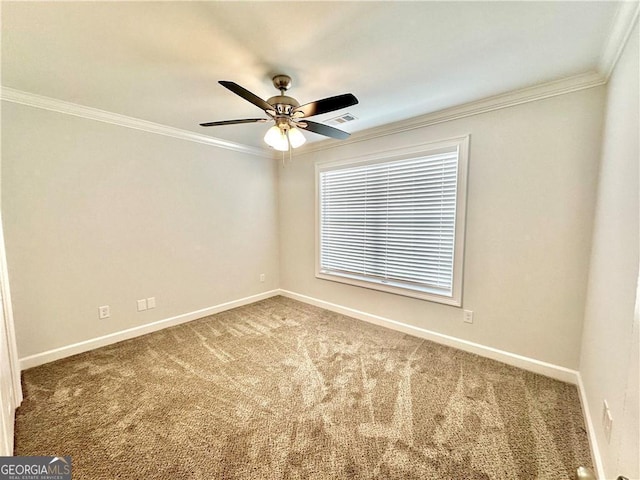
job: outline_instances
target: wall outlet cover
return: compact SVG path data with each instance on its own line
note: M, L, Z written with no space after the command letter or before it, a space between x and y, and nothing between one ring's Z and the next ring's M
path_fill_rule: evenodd
M139 311L143 311L147 309L147 300L145 299L139 299L141 300L137 300L137 310Z
M98 307L99 319L105 319L110 317L110 307L107 305L103 306Z

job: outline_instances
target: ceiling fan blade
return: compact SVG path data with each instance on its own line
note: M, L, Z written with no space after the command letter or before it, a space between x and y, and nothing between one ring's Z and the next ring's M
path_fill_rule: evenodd
M308 117L321 114L348 107L359 103L355 95L348 93L350 94L345 94L327 98L305 104L294 109L294 116L299 117Z
M246 89L235 83L230 81L219 81L219 85L220 84L234 93L257 106L265 111L269 110L273 111L273 106L272 106L264 100L259 97Z
M301 128L315 133L333 138L340 139L344 139L349 138L350 134L341 130L322 124L307 120L302 121L296 125Z
M220 121L212 122L202 123L199 125L205 127L214 126L228 125L239 124L252 123L261 122L265 122L269 119L257 118L253 119L246 119L232 120Z

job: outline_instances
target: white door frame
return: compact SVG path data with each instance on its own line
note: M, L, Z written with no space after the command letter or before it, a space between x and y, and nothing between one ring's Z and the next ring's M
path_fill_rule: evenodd
M6 456L13 454L14 412L23 400L20 378L20 368L15 337L15 332L6 256L1 214L0 215L0 302L2 306L2 312L0 312L0 321L4 322L0 330L4 338L0 338L0 353L3 359L8 358L10 375L8 379L2 379L1 389L3 393L9 391L10 396L0 395L0 408L3 413L0 422L2 441L0 441L0 455ZM7 397L11 405L3 405ZM4 413L7 409L10 413L7 419ZM6 353L1 350L7 349Z

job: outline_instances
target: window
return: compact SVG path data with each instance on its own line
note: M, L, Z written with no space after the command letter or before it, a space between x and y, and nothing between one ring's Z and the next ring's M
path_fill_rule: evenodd
M318 195L317 207L318 221L316 277L459 306L461 302L468 136L390 154L370 156L363 159L316 165Z

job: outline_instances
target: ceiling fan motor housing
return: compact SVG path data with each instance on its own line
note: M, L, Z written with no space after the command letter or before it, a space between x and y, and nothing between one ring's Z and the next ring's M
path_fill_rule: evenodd
M284 95L284 92L290 88L292 83L291 77L283 74L273 76L272 80L273 84L276 89L280 90L281 94L277 96L271 97L266 102L273 106L276 113L276 115L291 115L293 109L299 106L299 102L294 98Z
M299 102L295 99L291 97L283 95L280 95L269 98L266 102L273 106L275 111L277 115L290 115L293 109L299 106Z

